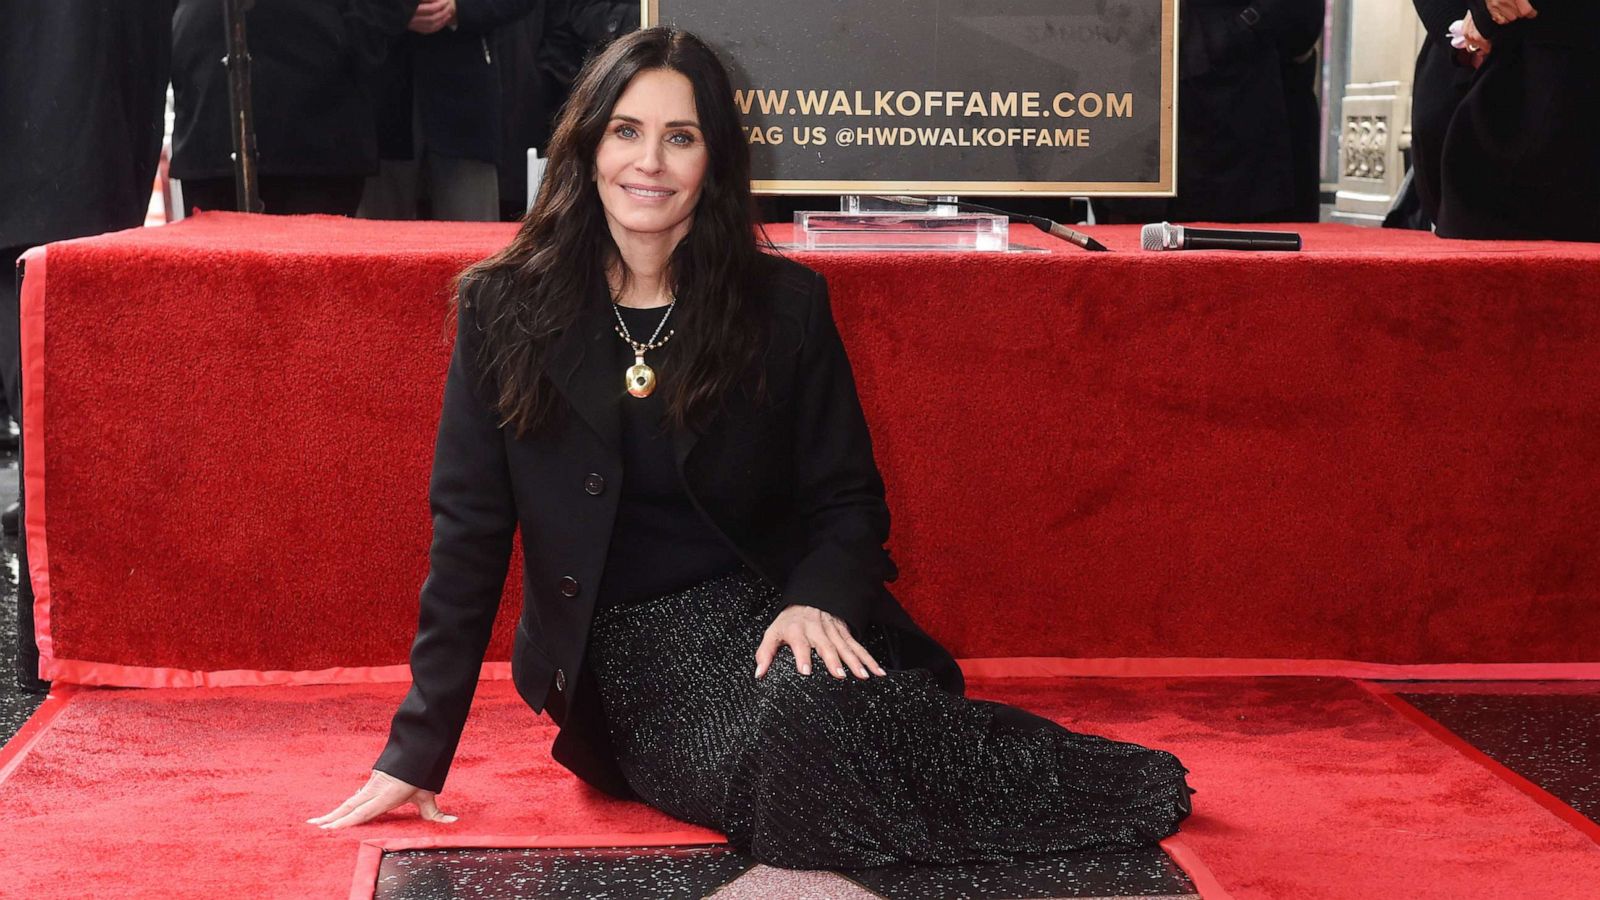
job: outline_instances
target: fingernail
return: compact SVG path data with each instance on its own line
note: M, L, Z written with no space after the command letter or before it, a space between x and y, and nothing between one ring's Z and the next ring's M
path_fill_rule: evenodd
M446 823L453 823L457 821L457 817L451 815L447 815L443 817L442 821Z

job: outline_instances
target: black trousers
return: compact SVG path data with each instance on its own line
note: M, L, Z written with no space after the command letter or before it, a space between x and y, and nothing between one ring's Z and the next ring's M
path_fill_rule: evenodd
M7 415L20 423L21 417L20 366L20 280L15 267L18 260L27 247L0 248L0 263L5 269L0 275L0 380L3 384Z
M1416 61L1413 90L1411 159L1414 183L1424 213L1430 225L1437 221L1441 201L1442 159L1446 133L1458 106L1471 85L1473 69L1455 64L1452 49L1431 37L1423 43Z
M0 248L0 262L5 268L0 274L0 372L8 413L20 423L21 419L20 352L20 286L15 264L27 247ZM27 688L42 688L43 684L37 680L38 652L33 633L32 591L27 589L28 579L25 548L20 548L20 575L17 596L17 650L15 658L18 683Z

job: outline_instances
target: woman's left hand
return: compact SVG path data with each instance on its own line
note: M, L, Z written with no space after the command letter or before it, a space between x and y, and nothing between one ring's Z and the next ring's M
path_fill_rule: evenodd
M1451 24L1449 32L1451 46L1458 51L1465 51L1472 67L1476 69L1481 66L1493 48L1490 41L1483 36L1476 27L1470 11L1462 19Z
M1474 69L1481 67L1492 50L1492 44L1477 28L1469 11L1464 18L1464 35L1467 40L1467 49L1472 55L1472 65Z
M761 678L769 668L781 645L786 644L792 649L799 674L810 675L812 649L821 656L829 672L836 678L846 678L848 666L860 680L870 678L869 672L881 676L887 674L867 650L851 636L847 625L839 618L814 607L799 605L790 605L783 609L766 631L756 653L755 678Z

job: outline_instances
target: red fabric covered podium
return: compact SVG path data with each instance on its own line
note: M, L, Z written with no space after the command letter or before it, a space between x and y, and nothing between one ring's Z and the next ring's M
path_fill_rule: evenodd
M1114 253L1090 254L1036 233L1016 236L1049 252L1004 254L796 254L828 276L895 515L890 548L903 574L891 587L917 618L974 669L1073 672L1278 671L1447 676L1472 663L1480 676L1600 675L1600 247L1567 244L1446 242L1423 234L1307 225L1301 254L1141 253L1134 227L1095 229ZM26 527L43 678L131 686L403 678L429 536L426 484L450 339L445 313L451 275L508 241L513 227L208 214L175 225L56 244L30 257L24 295ZM489 658L505 659L521 588L514 574Z

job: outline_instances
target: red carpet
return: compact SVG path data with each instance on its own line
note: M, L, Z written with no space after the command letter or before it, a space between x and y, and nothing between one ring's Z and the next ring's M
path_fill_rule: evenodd
M552 727L526 709L503 681L483 685L442 806L462 818L448 830L397 817L344 833L321 833L301 821L330 807L358 785L376 752L402 685L366 685L141 691L92 690L74 695L14 766L0 762L0 807L7 811L8 838L0 850L0 894L32 898L114 896L126 898L331 897L348 895L364 842L448 836L465 843L519 844L603 832L682 832L685 827L642 806L605 799L582 787L547 759ZM1019 704L1076 728L1174 750L1193 770L1196 812L1181 834L1184 849L1234 898L1587 898L1600 880L1600 845L1506 781L1406 718L1357 684L1339 679L979 679L972 694Z
M1050 254L801 255L829 277L895 511L891 548L904 574L893 590L958 657L1193 658L1352 660L1386 664L1600 663L1600 529L1600 247L1573 244L1450 242L1417 233L1306 225L1302 254L1137 253L1134 227L1094 229L1118 253L1090 254L1058 242ZM425 487L449 341L442 316L450 274L508 240L510 226L205 215L176 225L54 245L27 295L29 533L46 678L139 685L395 677L411 638L428 537ZM514 578L490 657L504 660L518 595Z

